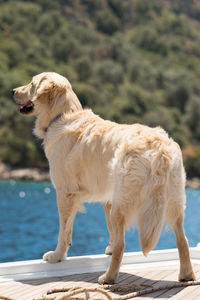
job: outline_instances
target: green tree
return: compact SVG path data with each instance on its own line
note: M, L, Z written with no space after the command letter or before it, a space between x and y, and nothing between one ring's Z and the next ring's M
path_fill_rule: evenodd
M107 10L104 10L97 12L96 17L96 21L97 29L103 32L104 33L108 34L112 34L118 30L119 30L120 26L120 21L110 10L106 9Z

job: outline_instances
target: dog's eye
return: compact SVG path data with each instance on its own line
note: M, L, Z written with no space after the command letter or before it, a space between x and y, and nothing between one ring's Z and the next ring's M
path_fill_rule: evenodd
M31 82L31 88L35 88L36 84L35 82Z
M31 82L30 87L30 93L33 93L34 91L35 86L33 82Z

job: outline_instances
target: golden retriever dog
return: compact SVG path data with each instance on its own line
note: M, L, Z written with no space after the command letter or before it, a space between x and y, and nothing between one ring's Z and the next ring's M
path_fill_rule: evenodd
M55 263L64 259L67 251L72 241L72 233L73 221L77 211L81 208L83 201L92 202L101 201L104 207L108 230L110 235L110 241L104 253L112 255L111 263L106 273L99 277L99 284L112 283L116 281L124 249L125 229L135 221L139 231L139 236L142 250L145 255L156 246L165 219L175 233L180 259L180 268L179 281L195 280L190 258L188 244L183 230L185 198L185 174L180 147L160 127L152 128L138 124L129 125L112 122L95 115L90 109L83 109L68 80L60 75L49 72L34 76L31 82L27 85L19 87L13 90L15 101L19 104L18 111L24 115L36 115L36 120L34 132L36 136L42 139L46 156L49 162L51 180L56 189L60 228L56 250L44 254L43 259L51 263Z

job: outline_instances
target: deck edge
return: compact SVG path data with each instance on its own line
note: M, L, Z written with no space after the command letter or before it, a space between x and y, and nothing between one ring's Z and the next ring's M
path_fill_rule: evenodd
M26 280L43 278L65 276L74 274L95 272L102 271L106 270L109 264L111 257L103 254L101 255L95 255L81 256L69 257L65 260L61 262L54 264L50 264L42 260L35 260L14 262L2 263L0 265L0 282L4 281L13 280ZM179 262L178 252L177 249L168 249L166 250L157 250L151 251L147 257L143 256L142 252L130 252L124 253L123 260L122 259L121 269L133 267L145 267L149 265L153 266L157 266L160 264L178 264ZM191 247L190 250L191 259L196 261L200 263L200 247Z

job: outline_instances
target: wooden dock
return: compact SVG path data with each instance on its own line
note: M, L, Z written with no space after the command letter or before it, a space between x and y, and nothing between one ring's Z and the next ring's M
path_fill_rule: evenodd
M75 287L84 288L103 288L97 282L99 275L103 273L102 271L100 272L94 272L78 274L74 274L65 276L45 277L37 279L28 279L24 280L18 279L0 280L0 299L7 299L5 298L16 300L27 300L40 299L48 290L62 288L66 289ZM178 284L178 279L179 265L178 260L171 264L166 262L160 265L151 263L144 265L141 264L141 269L138 263L134 269L134 265L124 265L119 275L118 282L121 286L133 284L137 285L142 285L141 288L158 287L171 284ZM194 286L168 288L164 290L161 290L144 295L133 298L139 300L162 299L185 300L200 300L200 285ZM112 299L118 299L133 292L130 288L126 291L120 291L108 292ZM200 265L196 259L193 265L197 280L200 281ZM90 299L109 299L96 291L95 293L90 293ZM46 299L62 295L62 293L54 293L45 298ZM84 299L84 294L80 294L73 299Z

